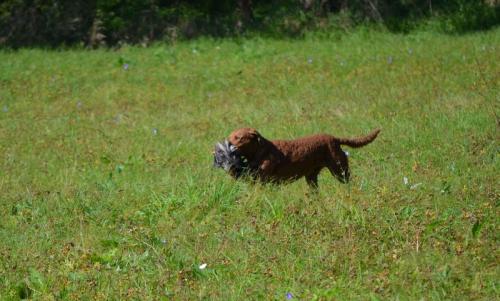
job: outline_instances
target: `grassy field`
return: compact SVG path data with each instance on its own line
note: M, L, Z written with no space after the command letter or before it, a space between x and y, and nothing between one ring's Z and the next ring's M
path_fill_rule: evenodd
M313 35L303 40L244 39L240 40L200 40L147 48L125 47L118 50L40 50L0 51L0 300L15 300L24 297L46 300L213 300L499 300L499 202L500 30L460 36L449 36L423 32L404 35L365 31L325 38ZM227 136L234 128L254 126L267 138L291 138L321 132L342 136L358 136L380 126L382 131L377 141L361 149L349 149L352 177L350 185L339 184L326 170L320 176L320 193L311 194L304 180L282 186L235 182L221 170L211 168L213 144Z

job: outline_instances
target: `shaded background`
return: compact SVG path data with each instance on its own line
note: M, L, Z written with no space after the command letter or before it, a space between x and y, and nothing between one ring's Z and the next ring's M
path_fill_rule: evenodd
M301 37L309 30L324 31L328 32L336 29L348 30L357 26L370 24L383 27L395 32L406 32L418 27L424 26L448 33L461 33L469 31L488 29L499 24L499 15L500 2L496 0L284 0L280 1L256 0L178 0L174 1L156 0L96 0L92 1L76 0L4 0L0 5L0 46L7 47L83 45L94 47L101 45L111 46L123 43L138 43L146 45L157 40L174 42L179 39L188 39L204 35L219 37L256 34L279 37Z

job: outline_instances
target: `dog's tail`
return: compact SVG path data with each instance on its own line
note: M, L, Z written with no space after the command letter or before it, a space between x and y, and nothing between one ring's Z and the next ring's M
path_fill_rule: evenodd
M380 129L375 129L377 130L374 130L366 136L359 137L353 138L337 138L338 142L342 145L346 145L351 147L356 148L364 146L372 142L376 138L380 131Z

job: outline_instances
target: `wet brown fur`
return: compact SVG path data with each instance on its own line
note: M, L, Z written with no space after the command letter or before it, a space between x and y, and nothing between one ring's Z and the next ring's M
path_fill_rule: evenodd
M380 130L375 130L366 136L355 138L339 138L326 134L319 134L292 140L267 140L253 128L242 128L232 132L228 139L247 159L250 167L256 178L265 182L279 182L294 181L304 176L310 187L318 188L318 175L325 166L338 180L344 183L348 182L350 175L347 155L341 148L341 144L356 148L370 143L376 138Z

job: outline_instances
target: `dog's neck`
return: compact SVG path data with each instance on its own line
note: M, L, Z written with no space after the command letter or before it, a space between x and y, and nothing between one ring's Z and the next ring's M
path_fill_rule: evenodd
M270 141L262 137L260 137L255 148L247 151L244 155L249 161L259 161L263 155L264 154L268 152L270 147L272 145Z

